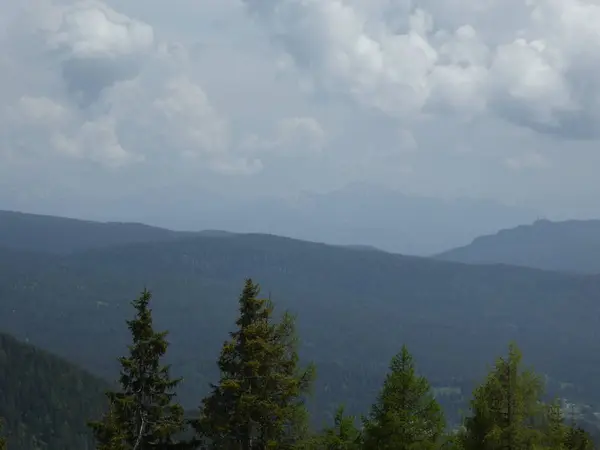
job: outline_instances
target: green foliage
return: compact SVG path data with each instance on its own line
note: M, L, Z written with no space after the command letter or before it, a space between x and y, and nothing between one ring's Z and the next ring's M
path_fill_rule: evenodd
M273 306L270 301L258 298L260 287L248 279L239 300L239 314L236 331L230 333L231 340L224 344L218 362L220 377L219 383L212 386L212 393L202 401L202 416L194 425L201 439L206 439L212 449L248 449L291 448L306 437L307 429L307 415L303 400L313 379L313 368L299 369L293 317L286 313L279 323L273 320Z
M364 425L364 448L368 450L387 450L430 449L434 448L443 434L445 426L445 419L440 406L432 395L427 379L416 374L412 356L404 345L401 352L392 359L390 366L390 372L387 376L377 401L372 407L370 415Z
M333 426L324 429L321 434L313 438L311 442L310 448L322 450L358 450L362 448L362 435L355 425L355 416L346 416L344 413L344 407L340 406L336 412Z
M121 358L120 390L106 392L110 403L101 421L91 423L97 450L207 449L222 450L431 450L439 448L461 450L593 450L591 435L574 423L566 425L559 401L543 403L544 385L534 372L521 369L521 353L513 343L509 347L508 357L499 358L481 385L475 388L471 402L471 413L458 431L445 436L445 421L440 404L433 396L429 381L416 373L413 358L405 346L391 361L388 374L368 417L363 419L363 428L358 430L353 415L346 415L343 407L338 408L332 426L315 435L309 435L308 412L304 403L314 376L313 366L302 369L298 357L294 318L286 312L278 321L274 319L274 306L269 300L259 298L259 287L248 278L239 300L237 327L223 347L218 362L220 379L203 401L199 419L186 420L181 406L174 401L174 390L182 379L170 379L168 365L160 364L169 347L165 333L154 332L149 291L145 290L133 303L137 316L127 322L133 343L129 347L129 356ZM88 401L85 375L73 377L74 369L53 357L0 334L0 361L7 369L0 372L1 386L10 388L0 391L0 415L9 412L8 447L26 450L79 450L91 446L68 420L59 422L42 418L47 423L41 434L29 422L15 421L20 411L38 396L30 396L23 403L24 387L36 387L32 380L48 389L40 375L64 369L66 378L55 381L73 384L83 404ZM43 399L28 410L44 411L51 405L63 406L58 401L63 393L72 394L68 389L55 394L50 386L51 400L44 398L44 389L38 389ZM192 423L196 436L183 441L186 421ZM5 450L6 444L0 437L0 450Z
M569 428L565 423L563 414L560 406L560 402L554 401L547 405L546 406L545 415L542 429L544 434L542 447L551 450L566 450L566 439Z
M565 439L564 448L568 450L594 450L594 444L590 435L587 431L577 426L569 426L566 433Z
M542 401L544 387L539 377L531 371L521 369L521 354L515 344L510 344L507 358L500 358L483 383L475 389L471 403L471 416L466 418L463 432L459 434L459 440L464 450L488 450L505 449L512 450L549 448L560 449L564 440L565 432L563 419L557 404L545 405Z
M29 450L78 450L89 448L93 441L92 434L85 424L88 419L104 412L103 392L109 387L108 383L95 377L66 360L28 344L19 341L11 336L0 333L0 415L3 419L3 433L8 449Z
M155 332L153 326L152 313L149 307L151 293L145 289L137 300L131 302L137 312L135 318L127 322L133 341L129 348L130 356L118 358L121 365L120 385L121 391L108 391L109 409L101 421L91 423L98 446L98 450L159 449L180 448L180 444L175 441L175 435L183 431L185 427L183 407L174 402L174 390L182 379L171 379L168 365L161 365L161 359L166 353L168 346L166 339L167 332Z

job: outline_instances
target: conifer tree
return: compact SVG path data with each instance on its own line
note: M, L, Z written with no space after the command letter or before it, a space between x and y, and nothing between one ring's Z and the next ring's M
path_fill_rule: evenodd
M430 449L435 447L443 435L445 424L444 416L440 406L433 396L427 379L416 374L412 356L404 345L401 352L392 359L390 369L376 403L372 407L370 415L364 422L364 448L368 450L379 450Z
M508 358L499 358L494 368L488 375L484 383L476 388L471 403L471 416L466 418L463 431L459 436L460 446L466 450L493 450L497 449L520 450L539 448L542 444L544 436L540 428L543 419L544 409L541 399L543 388L540 378L530 371L523 371L520 367L522 356L516 345L510 344Z
M594 450L594 444L592 439L588 432L577 426L573 425L568 427L566 433L564 447L562 448L569 450Z
M333 427L325 428L320 436L317 436L316 443L312 448L327 450L358 450L362 448L362 437L360 432L355 425L355 416L344 416L344 407L342 406L337 409L334 419L334 423Z
M149 306L151 294L146 288L138 298L132 302L136 312L134 319L127 322L132 338L128 356L119 358L121 369L120 380L120 391L116 392L111 391L106 394L109 400L109 409L101 421L90 424L97 442L98 450L165 450L182 447L181 443L176 443L174 436L184 429L184 409L174 401L174 390L182 379L171 379L168 365L161 365L161 359L166 353L168 346L166 339L167 332L156 332L153 327L152 312Z
M304 438L307 431L307 413L303 401L313 379L313 368L299 369L293 318L287 312L279 322L273 320L273 306L270 301L258 298L260 287L248 278L239 300L239 314L236 331L230 333L231 340L224 343L218 362L220 377L218 384L212 386L212 391L202 402L200 419L193 424L199 437L206 440L209 448L224 450L284 449L291 448Z
M543 447L553 450L565 450L566 439L568 431L568 427L565 423L560 403L559 401L555 401L546 406L545 418L543 426L544 438L544 442Z
M571 409L570 418L567 425L565 425L564 440L563 448L566 450L592 450L594 447L594 441L589 433L581 427L577 425L576 420L575 407L571 404Z

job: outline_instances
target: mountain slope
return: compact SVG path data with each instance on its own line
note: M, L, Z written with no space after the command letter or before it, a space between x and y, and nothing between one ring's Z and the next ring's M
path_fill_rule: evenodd
M531 225L525 225L501 231L494 235L483 236L476 239L469 245L447 251L436 256L437 259L475 264L488 263L498 263L516 265L550 270L585 273L600 273L600 220L551 222L546 220L539 220Z
M128 243L162 241L168 241L191 235L188 233L169 230L136 223L105 223L66 218L9 211L0 211L0 246L13 249L57 253L62 254L94 248L99 248Z
M237 298L245 276L256 278L280 309L289 308L297 314L303 358L317 362L318 374L314 410L324 412L343 400L354 411L363 412L379 387L390 357L406 342L415 354L423 371L438 385L477 379L496 355L502 354L508 341L515 338L534 367L558 380L573 382L586 398L600 402L597 379L600 374L600 356L596 350L599 278L569 275L508 266L474 266L371 251L362 251L265 235L236 235L225 238L203 236L176 241L133 244L56 257L50 262L41 265L35 255L22 256L19 268L6 263L0 277L0 327L67 357L97 373L113 378L117 370L113 359L124 351L129 338L124 321L130 317L129 301L145 286L155 291L154 309L157 327L170 329L170 357L175 375L184 375L183 397L186 408L195 407L215 374L217 353L236 317ZM23 271L28 257L32 259L30 271ZM11 257L0 251L0 259Z
M42 448L48 450L82 450L92 444L86 422L102 413L105 401L103 393L107 388L108 384L60 358L22 342L4 333L0 333L0 415L5 423L3 433L7 436L8 449L31 450Z

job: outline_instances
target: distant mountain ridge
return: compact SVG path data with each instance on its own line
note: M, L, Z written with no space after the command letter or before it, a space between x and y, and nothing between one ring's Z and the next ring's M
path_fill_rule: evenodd
M197 236L216 238L228 238L240 234L222 230L212 229L197 231L177 231L134 222L103 222L38 214L0 210L0 248L16 251L37 252L56 254L69 254L83 251L137 243L166 242ZM360 250L381 251L373 245L340 245L346 247Z
M588 274L600 274L600 220L583 220L553 221L545 220L536 220L533 224L502 230L495 234L475 238L471 244L446 251L435 256L439 260L476 264L504 264L549 270Z
M0 247L15 250L20 250L58 254L67 254L80 251L135 243L171 241L196 235L202 235L214 237L226 237L234 234L219 230L207 230L195 232L187 231L176 231L134 222L102 222L12 211L6 211L0 210Z
M489 199L461 197L455 198L443 198L412 193L376 183L354 183L331 190L294 192L273 190L256 196L228 194L195 189L191 186L164 186L152 191L143 190L136 193L123 193L116 198L88 201L75 193L66 193L58 204L33 201L5 201L2 209L37 212L104 221L108 218L122 222L140 222L171 230L224 230L237 233L266 233L337 245L369 245L390 252L412 255L427 256L468 243L476 237L533 221L540 213L534 208L507 204ZM149 235L147 229L142 236Z
M321 193L305 192L293 197L272 198L253 201L228 211L206 212L197 216L202 218L200 228L217 228L241 232L268 233L287 236L302 240L324 242L335 245L368 245L390 252L411 255L427 256L453 246L464 244L479 235L534 220L538 213L527 208L507 205L489 200L463 198L449 199L411 195L390 188L364 183L355 183L333 191Z

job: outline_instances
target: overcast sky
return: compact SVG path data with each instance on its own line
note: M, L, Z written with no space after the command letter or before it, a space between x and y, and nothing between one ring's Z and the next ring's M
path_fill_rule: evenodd
M178 201L177 192L220 193L234 196L291 195L301 191L327 191L354 182L376 182L408 193L439 197L477 197L530 206L551 216L600 217L600 75L600 7L595 0L115 0L106 1L0 0L0 208L58 209L80 205L100 211L117 198L164 195L169 202Z

